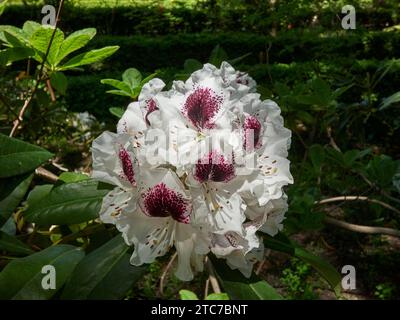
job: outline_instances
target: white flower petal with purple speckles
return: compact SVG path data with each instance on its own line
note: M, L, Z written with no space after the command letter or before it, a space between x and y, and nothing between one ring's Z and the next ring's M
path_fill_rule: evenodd
M105 132L94 140L92 146L93 169L92 176L95 179L118 186L126 190L129 190L135 187L135 172L138 168L136 161L136 156L132 147L130 135L120 135L109 132Z
M136 246L130 262L135 265L152 262L175 246L178 256L177 277L183 280L193 280L194 272L202 270L205 255L211 251L219 258L223 258L232 269L239 269L246 277L250 276L254 263L262 259L264 252L263 244L256 233L260 231L274 236L282 229L287 203L284 187L293 182L287 157L292 133L285 127L278 105L270 100L261 101L259 94L255 93L256 82L245 73L236 70L224 61L219 68L207 63L184 82L174 81L171 89L162 91L165 85L160 79L154 79L144 85L137 101L130 104L118 124L117 134L105 133L93 142L93 177L117 186L103 199L100 217L104 223L113 223L122 234L127 244Z
M99 215L102 222L115 224L116 220L123 212L135 210L136 208L138 194L134 192L127 191L117 186L104 197Z

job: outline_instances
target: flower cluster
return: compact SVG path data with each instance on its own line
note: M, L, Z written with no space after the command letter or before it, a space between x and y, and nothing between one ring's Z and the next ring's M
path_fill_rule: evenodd
M217 258L224 258L232 269L238 269L246 276L250 276L254 263L263 258L264 246L257 232L263 232L273 236L281 229L288 202L282 187L292 182L287 155L290 142L291 132L283 126L283 122L278 105L270 100L262 101L257 93L255 81L246 74L237 71L224 61L219 69L206 63L201 70L194 72L186 82L174 81L171 90L163 90L165 85L160 79L154 79L144 85L137 101L130 104L117 126L117 133L105 132L93 142L93 177L116 186L103 200L100 217L103 222L115 224L127 243L136 247L130 261L135 265L152 262L158 257L164 255L174 246L178 255L177 277L183 280L191 280L195 271L202 271L205 254L212 252Z

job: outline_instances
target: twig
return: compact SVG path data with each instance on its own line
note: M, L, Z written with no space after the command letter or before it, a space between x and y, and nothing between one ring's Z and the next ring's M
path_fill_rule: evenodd
M60 14L63 6L64 0L60 0L60 1L56 18L54 29L44 56L40 68L38 75L37 75L35 87L34 87L29 96L25 101L23 106L20 111L17 118L14 122L14 124L9 136L12 137L14 136L20 124L23 120L23 116L26 110L30 104L36 92L43 77L43 72L46 61L50 51L51 46L55 36L57 29L57 25L59 21Z
M168 263L163 272L160 278L160 283L159 292L162 297L164 294L164 281L167 275L169 270L172 266L173 263L177 256L177 252L175 252Z
M209 273L209 280L215 294L216 293L221 293L221 290L217 279L214 271L214 267L212 265L211 261L206 256L206 263L207 269Z
M341 152L341 150L336 143L332 136L332 130L330 126L328 126L326 130L327 131L327 135L330 141L331 146L336 150L336 151Z
M40 177L50 182L54 183L58 181L59 177L51 172L42 167L38 167L35 171L35 174Z
M208 295L209 289L209 287L210 280L208 277L205 284L204 297L205 300Z
M400 211L394 207L386 203L376 199L372 199L365 196L340 196L336 197L325 199L318 201L315 202L315 204L324 204L333 202L344 201L366 201L372 203L378 204L388 209L397 213L398 214L400 214Z
M360 233L373 234L384 234L393 236L400 237L400 230L392 229L393 228L377 227L358 225L354 224L343 221L330 217L325 217L324 222L330 224L340 227L347 230Z
M49 79L47 79L46 82L47 87L51 97L51 101L54 102L56 101L56 97L54 91L52 87Z
M379 191L382 195L391 200L400 204L400 200L394 197L393 197L384 190L382 189L374 183L367 178L364 174L360 172L356 172L357 174L361 176L366 183L371 187Z

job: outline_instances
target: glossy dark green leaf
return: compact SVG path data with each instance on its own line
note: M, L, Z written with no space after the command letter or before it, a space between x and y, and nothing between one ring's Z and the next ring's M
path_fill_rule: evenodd
M33 177L33 174L27 174L23 175L10 178L6 178L0 179L0 226L2 226L9 218L15 209L20 203L24 197L29 187Z
M265 281L254 274L249 278L243 276L240 271L230 269L223 260L212 257L212 262L216 270L218 278L221 282L224 291L228 294L231 299L238 300L272 300L283 299L281 295L271 286Z
M4 224L1 228L0 226L0 231L2 231L9 235L14 236L16 235L16 225L14 220L11 216Z
M28 255L33 253L33 250L29 248L29 247L19 240L13 236L10 235L2 231L0 231L0 252L5 250L8 254L17 255Z
M44 196L40 197L40 201L36 201L36 199L28 198L28 208L24 214L25 218L30 222L34 222L40 225L61 225L76 224L94 219L98 216L103 198L108 191L98 187L98 182L90 179L72 183L66 183L52 189L49 193Z
M38 202L39 201L49 194L54 185L50 184L47 184L43 185L38 185L34 187L32 191L28 194L27 201L29 203L32 205L34 202Z
M14 138L11 138L3 134L0 134L0 168L2 169L0 172L0 178L10 177L23 174L32 171L54 155L42 148L41 148Z
M50 299L64 284L78 263L84 256L84 252L80 249L70 245L53 246L39 252L23 258L14 259L4 268L0 274L0 299L14 299L39 300ZM42 273L42 268L46 265L51 265L55 268L56 274L56 289L52 290L47 290L43 289L42 284L43 277L47 274Z
M142 277L146 269L146 266L136 267L131 265L129 261L131 255L127 252L129 248L125 243L121 235L117 236L99 248L87 255L79 264L70 279L67 283L61 297L63 299L120 299L124 297L129 289Z

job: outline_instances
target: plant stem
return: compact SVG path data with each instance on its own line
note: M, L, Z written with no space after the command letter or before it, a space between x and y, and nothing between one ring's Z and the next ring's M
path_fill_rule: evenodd
M336 197L325 199L315 202L315 204L324 204L333 202L344 201L366 201L372 203L378 204L388 209L397 213L398 214L400 214L400 211L394 207L386 203L376 199L371 199L365 196L339 196L337 197Z
M221 290L217 279L214 270L214 268L209 258L207 256L206 258L206 263L207 269L209 273L209 281L213 289L214 293L221 293Z
M59 21L60 16L64 1L65 0L60 0L54 28L53 32L51 37L41 64L39 72L36 79L36 83L28 98L25 100L24 104L19 113L17 118L14 122L14 124L9 136L12 137L14 136L20 124L23 120L23 116L28 107L31 103L35 94L38 89L40 83L43 79L43 73L45 64L50 51L51 46L55 36L57 29L57 25Z
M339 220L331 217L325 217L325 218L324 222L330 224L340 227L347 230L360 233L373 234L384 234L393 236L400 237L400 230L382 227L374 227L370 226L358 225Z

